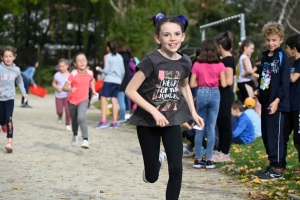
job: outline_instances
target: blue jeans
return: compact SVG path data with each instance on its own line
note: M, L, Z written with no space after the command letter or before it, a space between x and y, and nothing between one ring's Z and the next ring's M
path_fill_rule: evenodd
M125 93L124 91L120 91L119 90L118 95L117 97L120 111L120 119L125 119L126 106L125 101Z
M220 101L220 93L218 88L203 87L199 87L197 94L197 113L204 119L205 125L203 129L202 130L198 130L196 131L195 142L195 158L200 159L201 159L202 142L204 133L208 134L207 135L206 159L211 161L215 142L215 127L219 109Z

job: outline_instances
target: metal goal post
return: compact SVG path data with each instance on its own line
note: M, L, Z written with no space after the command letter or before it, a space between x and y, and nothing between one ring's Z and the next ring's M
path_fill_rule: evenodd
M246 39L245 22L245 17L244 13L242 13L237 15L236 15L219 20L214 22L203 25L198 28L200 28L201 40L202 42L205 38L205 29L210 27L218 25L228 21L230 21L235 19L239 19L240 27L240 42Z

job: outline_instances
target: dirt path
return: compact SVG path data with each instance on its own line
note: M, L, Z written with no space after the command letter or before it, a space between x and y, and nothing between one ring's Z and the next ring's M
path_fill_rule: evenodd
M33 107L32 109L19 108L19 97L17 98L14 113L14 128L15 134L13 154L7 154L4 148L6 141L5 135L1 133L0 144L0 199L44 200L55 199L88 200L92 199L143 200L163 200L165 196L165 191L168 174L166 162L161 170L159 181L154 184L147 184L143 182L142 177L143 162L139 145L135 132L127 125L123 125L117 130L106 129L102 130L96 130L92 127L99 122L100 111L95 108L90 108L87 113L87 117L89 125L89 133L90 149L86 150L71 146L71 133L66 131L64 124L58 124L55 111L54 96L50 95L43 99L31 95L29 102ZM218 169L208 171L192 169L192 159L184 159L184 169L182 189L180 199L185 200L203 199L212 200L227 199L234 200L247 199L247 193L248 189L242 186L232 177L225 175ZM83 141L80 137L79 144Z

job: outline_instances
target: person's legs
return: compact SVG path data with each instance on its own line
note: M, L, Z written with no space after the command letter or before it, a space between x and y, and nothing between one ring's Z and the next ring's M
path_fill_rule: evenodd
M111 97L112 109L113 118L113 122L111 123L115 124L117 122L118 114L118 105L117 98L115 97Z
M70 120L71 122L70 117L70 113L68 107L68 97L64 98L63 99L63 104L65 111L65 116L66 126L69 126L70 124Z
M77 114L78 116L77 111L77 107L79 106L75 105L74 105L69 102L68 101L68 106L71 120L72 124L72 127L73 135L76 136L78 135L78 124L77 117L78 119Z
M79 104L78 103L77 112L77 120L78 124L80 127L82 133L82 137L84 140L88 140L88 127L86 119L86 113L88 106L88 101L89 103L88 99L84 101Z
M137 126L137 133L142 153L143 157L145 174L145 177L148 182L152 183L156 182L159 176L159 172L161 164L159 161L160 143L160 128L158 127L147 127Z
M215 142L215 127L218 113L219 109L220 101L220 95L218 87L216 90L215 88L211 90L210 97L209 96L210 101L208 106L207 115L206 127L207 139L206 158L208 160L212 160L212 156Z
M29 92L29 82L27 78L27 77L22 74L21 74L23 81L24 87L26 91L27 95ZM22 95L21 105L23 105L24 104L24 100L25 100L23 96ZM25 104L28 104L28 99L27 102Z
M243 104L245 100L248 96L248 92L245 86L245 82L238 82L237 84L240 92L240 96L241 98L240 100Z
M298 111L292 111L292 119L294 120L293 125L294 125L293 130L294 128L294 138L293 136L294 145L298 152L298 161L300 164L300 128L299 130L300 122L300 112Z
M285 115L283 131L284 144L283 153L283 168L286 169L287 161L286 163L287 150L289 138L294 126L293 124L293 120L294 121L292 117L293 117L293 114L291 113L289 113Z
M6 129L5 117L5 113L6 115L5 110L5 101L0 101L0 126L5 126Z
M166 153L168 162L169 178L169 179L166 192L166 200L170 200L179 199L180 192L182 180L182 147L183 149L181 134L181 129L179 125L178 126L174 126L168 127L163 128L162 139L163 143Z
M56 109L57 114L59 118L62 118L63 112L64 100L63 98L59 98L55 97Z
M106 113L107 107L106 103L107 99L105 96L101 96L100 100L101 102L101 109L102 123L106 123Z
M119 91L117 99L118 99L118 101L120 112L120 118L121 120L125 120L126 105L125 104L125 92L123 91Z
M262 103L261 118L261 126L262 138L266 152L267 156L269 154L268 145L268 136L267 132L268 132L267 120L269 113L268 107L268 103Z

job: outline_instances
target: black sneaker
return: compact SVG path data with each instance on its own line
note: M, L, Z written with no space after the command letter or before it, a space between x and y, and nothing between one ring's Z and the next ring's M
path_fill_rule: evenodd
M215 168L215 163L213 161L209 160L207 161L206 162L206 169L211 169Z
M254 172L254 176L259 176L264 174L268 172L271 168L271 166L268 166L265 170L261 171L258 171Z
M206 168L206 160L205 160L202 158L200 162L198 159L195 159L193 166L195 168Z
M267 181L272 179L273 180L282 179L283 177L282 173L280 172L283 170L279 169L278 169L271 167L265 174L261 174L257 176L260 179L264 181Z

